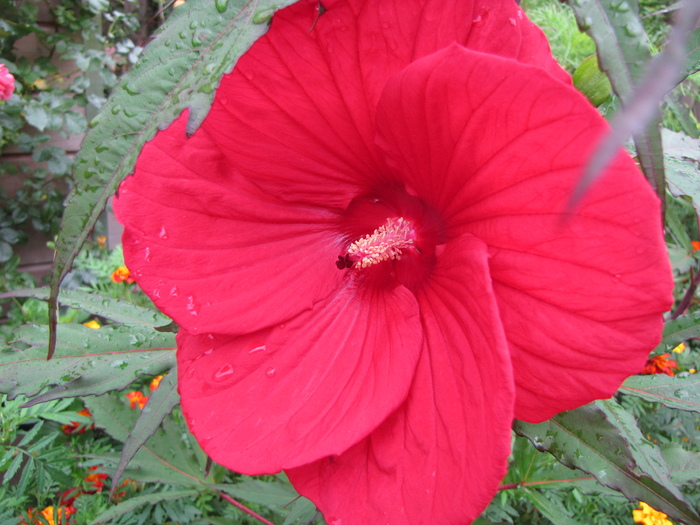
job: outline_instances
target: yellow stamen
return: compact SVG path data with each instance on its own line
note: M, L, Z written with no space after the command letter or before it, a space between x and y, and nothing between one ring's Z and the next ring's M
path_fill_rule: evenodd
M365 268L390 259L399 260L403 249L413 246L415 239L415 230L412 224L402 217L387 219L386 223L378 228L371 234L369 234L355 242L348 248L348 255L356 268Z

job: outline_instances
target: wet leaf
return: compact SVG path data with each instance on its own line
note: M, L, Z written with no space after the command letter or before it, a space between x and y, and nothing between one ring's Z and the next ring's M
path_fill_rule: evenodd
M549 452L559 461L568 467L580 469L592 475L603 485L620 492L633 502L644 501L656 509L667 513L670 518L692 525L700 525L700 517L685 500L683 494L670 480L670 471L657 447L645 440L631 415L622 409L613 399L592 403L571 411L564 412L543 423L535 424L516 421L514 425L515 432L528 438L540 450Z
M56 340L55 327L57 323L57 295L60 284L69 271L73 261L120 182L132 172L135 161L143 145L154 136L157 130L165 127L186 109L190 110L189 130L194 132L206 115L222 75L233 68L237 60L268 28L268 23L254 23L263 14L271 16L276 9L292 4L293 0L232 0L215 3L210 0L189 0L175 11L147 46L141 59L116 88L99 115L89 124L91 128L74 162L74 187L66 202L61 230L56 243L56 254L51 280L49 358L53 353Z
M0 352L0 392L5 393L12 399L21 394L31 397L36 395L26 406L60 398L101 394L108 391L124 389L142 374L157 375L170 369L175 363L175 342L173 334L156 332L150 328L122 325L106 326L98 330L88 328L79 324L61 324L59 328L60 341L54 360L46 361L48 327L38 325L26 325L18 330L18 342L29 346L25 349L11 349ZM36 396L43 390L50 386L55 388Z
M170 318L156 310L138 306L126 301L96 293L77 290L61 289L58 298L59 303L73 308L82 309L95 315L106 318L119 323L130 324L139 324L154 327L161 327L168 326L171 322ZM44 300L48 300L50 293L50 288L35 288L14 290L0 295L0 299L8 297L31 297Z
M684 377L680 376L671 377L664 374L654 374L656 375L633 376L627 379L620 388L621 393L643 398L648 401L660 403L670 408L700 413L700 377L694 374L690 374Z

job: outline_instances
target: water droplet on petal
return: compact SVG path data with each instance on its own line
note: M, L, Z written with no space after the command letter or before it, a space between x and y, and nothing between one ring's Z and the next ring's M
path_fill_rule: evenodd
M173 286L169 293L171 295L169 296L175 297L179 295L179 292L177 287L175 286Z
M196 307L194 303L194 298L193 296L189 296L187 300L186 308L189 313L194 316L197 316L198 314Z
M269 378L271 378L275 376L276 372L277 371L273 368L268 368L265 373L265 375Z
M517 23L516 19L512 18L509 18L509 23L510 21L511 25L515 26Z
M164 226L162 227L161 228L159 234L159 238L166 240L168 239L168 235L166 230Z
M150 262L151 258L151 254L150 247L146 247L144 253L144 259L146 262Z
M213 376L213 380L217 382L223 381L230 377L234 372L233 366L230 364L225 364L216 371Z
M212 348L211 348L207 350L202 354L205 355L211 355L209 354L213 353L214 349Z
M261 345L251 349L251 350L247 353L252 354L266 350L266 345Z

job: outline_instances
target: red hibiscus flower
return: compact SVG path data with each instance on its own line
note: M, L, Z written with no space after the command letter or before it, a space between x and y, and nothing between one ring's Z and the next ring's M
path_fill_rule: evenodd
M468 523L490 502L507 467L513 416L535 423L614 392L624 378L639 371L661 335L662 313L671 306L672 280L659 221L659 203L630 158L622 152L576 210L568 211L570 195L605 124L552 59L544 37L511 0L326 0L323 14L308 0L276 13L269 32L256 42L222 81L207 119L190 139L186 134L186 113L143 148L133 175L121 185L115 211L125 226L125 260L142 289L183 328L178 335L179 388L184 414L204 450L215 460L243 474L263 474L285 469L296 488L320 507L330 525Z

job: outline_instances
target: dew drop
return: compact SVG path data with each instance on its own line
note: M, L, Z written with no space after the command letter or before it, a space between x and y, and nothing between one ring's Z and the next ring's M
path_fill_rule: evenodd
M196 307L194 303L194 298L193 296L189 296L187 300L186 308L189 313L194 316L197 316L198 314L196 310Z
M690 397L690 392L686 390L681 389L674 391L674 394L677 398L682 399L686 399Z
M152 292L153 297L160 298L161 296L160 290L158 289L154 289Z
M230 377L234 372L233 366L230 364L225 364L216 371L213 376L213 380L217 382L223 381Z
M482 19L481 15L477 15L477 17L473 19L472 23L479 23Z
M179 295L179 292L177 287L175 286L173 286L169 293L170 296L175 297Z
M165 240L167 240L169 236L168 235L166 230L164 226L160 228L159 234L159 238Z
M151 260L151 254L150 247L146 247L144 253L144 259L147 263L148 262Z
M265 375L269 378L271 378L275 376L276 372L277 371L273 368L268 368L265 373Z
M214 335L212 334L207 334L207 338L211 340L213 340L214 339Z
M267 350L266 349L266 345L261 345L251 349L251 350L247 353L252 354Z
M204 352L203 351L203 355L209 355L213 353L214 350L215 349L211 348L209 349Z
M509 18L509 21L511 25L515 26L517 23L516 19L512 18Z

